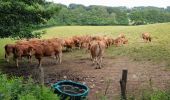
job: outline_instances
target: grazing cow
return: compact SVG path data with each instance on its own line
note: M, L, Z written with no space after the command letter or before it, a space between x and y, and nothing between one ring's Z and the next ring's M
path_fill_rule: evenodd
M126 39L124 33L123 33L119 34L119 36L115 39L113 40L113 44L117 46L122 46L123 44L127 44L128 43L128 39Z
M9 56L14 53L15 44L6 44L4 48L5 48L5 58L8 63L9 61Z
M142 33L142 37L145 42L151 42L151 37L149 33Z
M89 44L89 48L93 62L94 65L96 61L97 64L99 66L95 68L97 69L100 69L102 65L101 66L102 62L102 58L104 53L105 47L106 47L104 42L102 41L95 41L97 40L93 41Z
M64 47L66 47L66 51L69 51L70 49L70 52L75 45L74 42L72 38L68 38L68 39L63 40L66 41L64 43Z
M31 55L35 55L35 58L38 59L39 62L38 67L42 67L41 66L42 57L55 56L57 61L57 62L61 63L62 61L62 45L58 43L52 43L44 42L40 44L34 44L31 48L30 46L29 50L31 54Z
M128 44L128 39L124 38L121 38L123 44Z
M79 36L73 36L72 39L74 43L74 46L79 48L80 50L81 44L81 37Z
M88 43L89 45L90 41L92 41L92 37L87 35L85 37L84 35L81 39L81 48L88 48Z
M125 37L124 33L121 33L121 35L120 33L118 37L121 38L125 38Z
M113 44L117 46L115 47L122 46L123 43L122 38L118 37L119 38L114 39Z

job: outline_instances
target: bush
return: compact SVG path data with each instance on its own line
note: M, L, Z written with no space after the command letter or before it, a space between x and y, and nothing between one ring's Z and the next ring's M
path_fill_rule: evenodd
M59 100L59 97L55 94L48 88L44 86L41 86L37 84L35 84L31 78L27 81L23 81L23 78L19 77L19 78L17 77L7 78L7 76L3 74L0 74L0 100Z

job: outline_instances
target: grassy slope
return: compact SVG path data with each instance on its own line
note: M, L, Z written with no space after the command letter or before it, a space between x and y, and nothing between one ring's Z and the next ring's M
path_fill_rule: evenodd
M170 36L170 23L164 23L162 24L143 25L139 26L69 26L53 27L44 29L42 30L46 30L47 34L43 35L42 39L43 38L63 37L69 37L75 35L81 35L85 34L96 35L107 35L112 37L116 37L119 33L125 33L125 34L129 40L129 44L122 47L117 47L119 48L112 47L109 49L108 49L106 54L112 56L116 56L121 55L130 56L134 58L136 60L152 60L157 62L161 62L163 61L167 62L167 66L169 66L170 68L170 42L169 44ZM148 44L142 43L141 34L143 32L149 32L153 38L153 42ZM12 42L11 40L7 39L1 39L0 42L0 47L3 48L4 44L7 43ZM3 56L3 50L0 50L0 58L4 57Z

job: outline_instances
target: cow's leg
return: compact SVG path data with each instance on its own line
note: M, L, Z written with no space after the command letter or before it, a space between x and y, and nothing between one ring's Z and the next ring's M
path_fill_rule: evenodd
M96 59L96 63L97 63L96 69L100 69L100 64L98 56Z
M61 65L62 59L62 52L60 52L59 55L59 62Z
M145 38L144 37L144 42L147 43L147 39Z
M92 58L93 65L95 65L96 59L97 61L96 57L91 56Z
M99 60L99 70L102 66L102 57L100 57Z
M72 52L72 46L70 46L70 52Z
M29 63L32 63L32 56L29 56Z
M39 67L43 66L42 65L41 62L42 62L41 58L38 58L39 63L38 66Z
M9 61L9 54L5 53L5 59L8 63Z
M29 54L27 57L29 63L31 63L31 56Z
M57 63L61 64L62 60L62 52L59 53L55 55L56 57L56 61L57 59L56 65Z
M94 61L93 60L93 58L91 54L90 56L90 60Z
M18 69L19 65L18 62L18 58L15 58L16 62L16 66Z
M149 36L147 39L147 44L149 41Z

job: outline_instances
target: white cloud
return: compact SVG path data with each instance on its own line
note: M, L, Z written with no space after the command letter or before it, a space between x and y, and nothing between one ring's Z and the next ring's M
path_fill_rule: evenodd
M93 5L98 5L113 6L124 6L128 7L141 6L150 6L163 7L170 6L170 1L168 0L46 0L48 1L52 1L56 3L61 3L67 5L69 5L71 3L82 4L86 6Z

